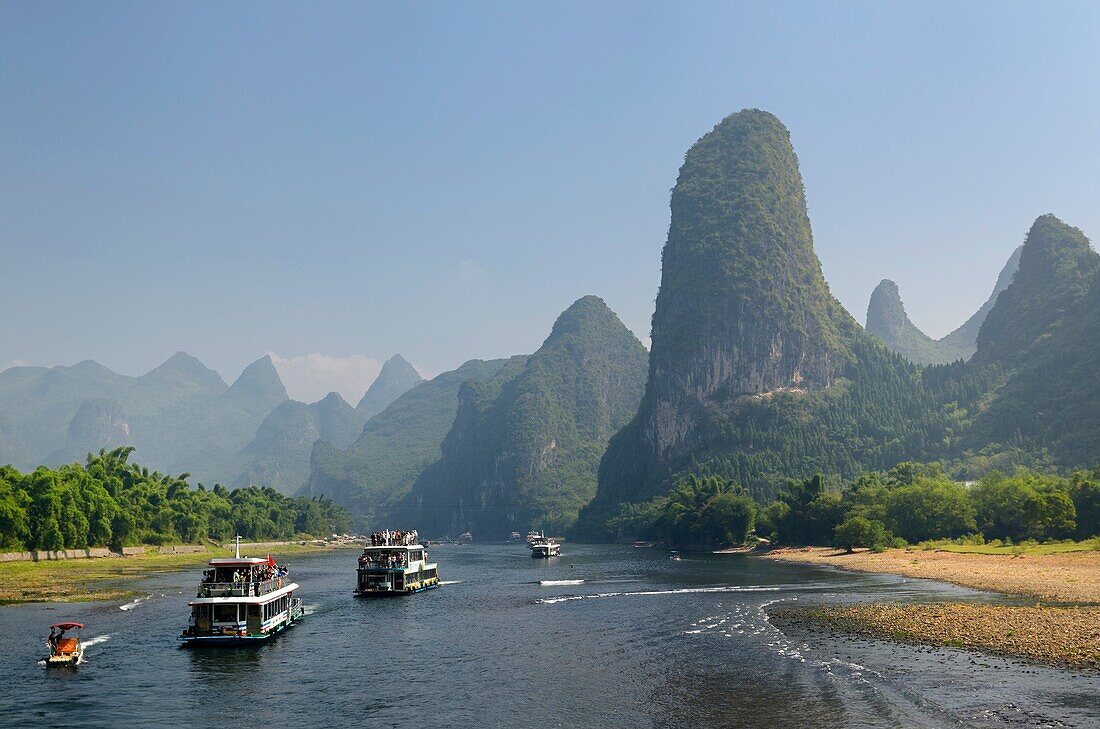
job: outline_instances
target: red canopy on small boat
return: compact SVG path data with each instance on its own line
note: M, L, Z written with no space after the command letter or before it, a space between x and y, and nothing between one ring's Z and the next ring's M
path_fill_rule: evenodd
M68 630L76 628L83 629L84 625L80 623L74 622L61 622L53 625L49 626L51 629L58 628L64 630Z

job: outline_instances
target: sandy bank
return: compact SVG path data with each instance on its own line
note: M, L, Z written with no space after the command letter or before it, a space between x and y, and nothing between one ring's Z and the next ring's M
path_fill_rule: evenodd
M760 555L765 558L799 563L827 565L853 571L887 573L949 582L976 589L1038 598L1047 601L1075 603L1100 603L1100 550L1046 555L994 555L910 549L891 549L881 553L859 551L849 554L830 548L811 547L779 549Z

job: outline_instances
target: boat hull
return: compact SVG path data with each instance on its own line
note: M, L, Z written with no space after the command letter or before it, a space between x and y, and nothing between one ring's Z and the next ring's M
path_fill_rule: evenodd
M183 647L189 648L194 647L233 647L263 644L271 640L283 631L295 625L302 619L304 612L302 612L267 633L244 635L181 635L178 639Z
M430 585L419 587L412 590L384 590L362 591L356 590L354 593L356 597L373 598L399 597L408 596L417 593L438 588L440 585L438 583Z

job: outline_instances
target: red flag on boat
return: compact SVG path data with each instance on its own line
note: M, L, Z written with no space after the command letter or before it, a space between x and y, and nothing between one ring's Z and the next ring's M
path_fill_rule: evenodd
M267 564L272 567L276 567L276 562L270 554L267 559Z

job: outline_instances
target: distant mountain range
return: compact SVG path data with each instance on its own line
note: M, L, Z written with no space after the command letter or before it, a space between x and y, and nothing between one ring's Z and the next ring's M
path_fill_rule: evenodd
M89 359L69 367L12 367L0 373L0 461L24 469L84 460L88 453L125 444L135 446L144 464L169 473L190 472L198 482L232 485L269 485L288 494L298 489L308 478L313 441L321 439L344 446L353 442L367 419L334 393L312 405L291 401L269 357L262 357L245 369L231 387L217 373L182 351L139 378L120 375ZM399 355L388 362L369 393L376 408L399 395L412 367Z
M880 339L889 350L898 353L916 364L943 364L958 360L968 360L976 352L978 332L1001 292L1011 284L1019 264L1022 246L1018 246L1000 272L993 291L987 300L969 319L956 329L938 340L934 340L925 334L909 319L896 284L888 279L882 280L871 295L867 311L866 330Z

